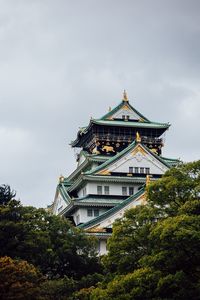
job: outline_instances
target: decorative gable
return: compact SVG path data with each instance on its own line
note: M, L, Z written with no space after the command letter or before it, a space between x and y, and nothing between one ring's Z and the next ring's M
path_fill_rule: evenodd
M120 109L108 118L109 119L122 119L129 120L127 119L135 120L139 121L141 118L136 112L132 110L130 106L128 104L124 104Z
M148 173L157 175L161 175L165 173L169 168L163 163L154 155L140 144L138 144L132 149L131 149L126 153L99 171L98 170L96 174L101 175L107 175L115 173L141 173L143 174Z

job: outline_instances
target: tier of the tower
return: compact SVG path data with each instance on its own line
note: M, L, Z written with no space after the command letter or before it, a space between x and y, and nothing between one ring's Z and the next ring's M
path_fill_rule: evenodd
M141 142L155 153L161 156L162 152L163 143L162 134L169 128L170 124L166 123L151 122L139 112L131 106L127 98L125 93L122 102L118 106L111 110L100 119L91 119L89 125L80 129L77 135L77 139L71 143L72 147L79 147L91 154L98 154L112 156L126 148L126 147L140 136Z

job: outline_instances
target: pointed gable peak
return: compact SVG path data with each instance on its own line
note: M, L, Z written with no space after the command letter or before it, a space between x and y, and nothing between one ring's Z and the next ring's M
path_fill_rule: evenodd
M112 109L109 109L109 112L102 117L101 120L120 120L129 121L149 122L149 120L145 117L132 106L129 102L128 96L126 90L124 90L122 100L119 105Z
M145 165L152 170L152 174L162 175L166 171L171 167L163 160L159 156L155 154L148 148L139 142L135 141L122 151L117 154L113 157L112 157L102 164L94 169L85 173L89 175L100 175L109 176L115 172L120 173L124 173L122 172L128 173L128 167L133 165L135 167L143 167ZM132 161L132 165L130 164ZM126 169L125 167L126 164Z

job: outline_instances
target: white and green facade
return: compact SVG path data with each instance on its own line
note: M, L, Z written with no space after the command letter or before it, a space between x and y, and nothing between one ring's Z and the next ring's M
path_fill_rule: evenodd
M76 147L80 149L77 159L77 167L72 174L67 177L61 176L56 191L55 197L52 208L54 214L64 216L72 221L75 225L80 227L85 230L87 234L97 236L99 240L99 253L102 254L106 253L106 244L107 238L112 234L112 225L115 220L123 217L125 210L136 206L145 203L145 184L147 179L155 180L161 177L171 166L176 165L179 161L175 159L166 158L162 156L163 139L163 135L170 125L169 123L164 123L152 122L135 109L128 100L125 92L123 98L120 104L110 111L100 119L91 119L88 125L80 129L75 140L71 144L72 147Z

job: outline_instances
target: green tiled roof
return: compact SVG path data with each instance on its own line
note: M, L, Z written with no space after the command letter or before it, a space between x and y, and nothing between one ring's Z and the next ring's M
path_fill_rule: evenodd
M69 193L77 189L76 188L80 186L82 183L90 181L95 182L112 182L129 183L144 183L146 179L147 178L138 177L130 176L132 177L126 176L118 176L94 175L86 175L82 174L73 184L69 189Z
M64 201L68 204L72 201L70 200L72 200L67 191L67 189L64 183L59 183L57 187L58 192L60 193Z
M166 162L166 163L172 167L173 166L175 166L179 164L180 162L181 164L181 160L180 159L176 159L170 158L162 157L160 158Z
M106 203L115 205L120 203L124 201L123 199L117 199L113 197L114 198L101 198L90 196L91 197L87 197L80 199L80 198L76 200L77 204L78 202L81 203L89 203L98 204L96 203L101 204Z
M94 169L87 172L84 174L94 174L99 171L103 169L120 158L128 152L136 147L137 144L140 144L146 151L152 155L163 164L167 167L169 168L170 166L166 161L157 155L150 151L150 149L144 145L135 141L133 141L130 145L120 152L99 166Z
M105 120L114 114L124 106L125 103L132 111L133 111L143 119L147 121L150 121L139 112L134 108L133 107L129 102L130 101L125 102L122 100L119 105L118 105L113 109L109 112L104 115L101 119L101 120Z
M123 100L121 103L112 110L99 119L91 119L89 125L84 127L81 127L78 132L76 140L72 141L71 144L72 146L76 146L82 135L84 135L89 131L93 124L111 126L120 126L125 127L140 128L144 128L161 129L166 129L170 127L170 123L164 123L152 122L149 120L134 108L131 106L129 102L126 102L126 104ZM142 120L138 121L134 121L128 120L129 121L121 120L109 120L108 118L124 106L124 104L128 105L130 109L136 113L140 118Z
M102 162L102 163L106 161L110 157L106 156L93 154L90 154L85 151L81 151L84 156L85 156L85 160L68 176L67 180L71 183L76 177L80 175L80 173L89 167L91 161L92 162Z
M136 146L137 144L136 140L135 142L134 140L130 145L120 152L112 157L109 157L111 158L99 166L94 169L87 172L84 174L93 174L98 171L99 171L105 167L109 165L113 162L115 161L125 154L130 150Z
M135 200L142 195L145 191L145 186L141 189L135 194L129 197L120 204L109 210L103 214L90 221L85 223L78 226L79 228L86 229L92 226L97 225L98 225L99 222L101 222L115 213L126 206L130 203Z
M144 128L153 128L157 129L161 128L161 129L165 128L169 128L171 124L167 123L149 122L141 122L127 121L121 120L123 121L115 120L108 120L94 119L93 118L92 123L100 125L115 126L129 127Z

